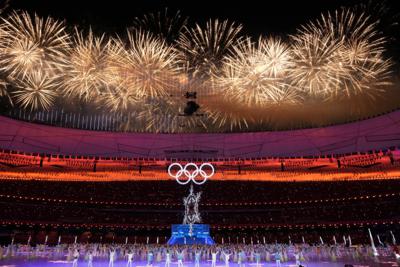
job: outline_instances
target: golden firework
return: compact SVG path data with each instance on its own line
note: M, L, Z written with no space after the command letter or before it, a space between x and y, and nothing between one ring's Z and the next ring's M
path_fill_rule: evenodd
M289 73L292 85L300 91L304 92L312 96L319 96L326 97L331 95L333 91L340 86L340 78L348 74L340 56L338 56L338 52L341 47L340 43L332 42L330 36L321 36L317 34L304 33L293 37L292 43L293 61L294 65L291 69Z
M8 84L6 81L0 79L0 97L8 97L9 95L7 88Z
M58 84L56 81L56 79L42 71L38 70L39 71L33 71L28 73L23 79L19 79L16 83L17 90L13 91L13 97L18 105L25 109L29 109L33 110L42 109L47 110L51 108L58 94L57 89Z
M132 29L138 31L144 31L149 32L157 37L166 41L170 44L174 43L183 29L186 25L188 21L188 17L182 15L180 11L173 13L166 8L164 10L154 13L149 13L139 17L135 17L133 23Z
M4 19L2 27L3 35L0 47L1 56L0 61L1 70L6 71L12 78L24 77L28 74L39 69L51 73L59 71L65 67L67 62L66 52L69 47L69 36L65 31L64 23L55 20L51 18L42 19L36 15L31 16L26 12L19 13L13 12L10 16Z
M240 35L242 28L242 25L225 20L221 22L218 20L209 20L204 27L196 24L194 28L185 27L179 38L178 44L178 48L180 52L180 61L189 73L190 75L200 79L211 76L212 73L216 73L219 69L223 57L227 55L232 47L240 40Z
M224 93L225 98L231 101L249 106L259 105L263 105L285 101L285 97L290 97L289 102L293 101L295 94L288 94L288 90L291 90L287 80L287 75L292 65L292 55L288 45L278 39L274 38L265 39L260 37L257 42L253 42L249 37L246 40L233 47L233 55L227 56L221 69L221 75L215 76L214 81L215 85Z
M378 21L372 19L364 13L342 8L332 13L323 14L320 19L306 25L301 28L298 35L294 37L294 50L296 54L296 64L303 67L293 69L294 83L301 89L314 94L322 94L328 98L349 97L363 93L374 95L382 90L382 86L388 84L387 79L390 73L391 61L383 56L386 39L382 37L377 29ZM305 79L300 77L310 77ZM310 40L314 38L319 40Z
M124 43L119 39L115 40L111 52L112 53L109 73L119 77L112 78L119 80L118 84L122 84L130 93L138 98L155 97L160 97L168 95L170 91L176 87L177 81L177 76L180 70L176 63L176 53L173 48L169 46L163 41L155 37L148 33L140 32L132 33L128 31L128 44L126 49Z
M378 17L362 8L343 8L324 14L318 19L300 27L294 35L280 38L262 37L255 39L241 37L242 25L226 20L210 20L203 25L187 26L187 19L178 12L174 15L168 12L151 13L135 19L133 28L129 29L126 36L111 38L104 35L95 36L90 29L87 34L75 30L75 37L70 37L63 22L22 12L13 12L0 22L0 97L9 98L25 109L50 109L60 91L65 98L79 98L117 114L130 114L123 128L127 130L162 132L189 132L199 130L240 130L245 128L258 129L271 124L286 107L295 110L305 103L311 104L326 100L351 101L363 99L364 94L373 97L389 88L393 62L385 56L387 40L380 31L383 24ZM185 103L195 102L199 107L195 114L185 112Z
M106 92L105 88L108 86L106 78L107 74L109 54L109 44L103 35L100 37L95 37L91 30L86 38L81 32L76 32L75 42L70 54L68 70L65 75L63 81L63 93L68 96L76 96L87 101Z

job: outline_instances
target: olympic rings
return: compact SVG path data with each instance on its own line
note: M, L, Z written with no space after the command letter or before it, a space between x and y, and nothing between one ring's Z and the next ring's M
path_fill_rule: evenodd
M207 179L211 177L215 174L215 170L212 164L208 163L204 163L200 165L200 167L193 163L187 163L184 167L179 163L172 163L168 168L168 173L171 177L175 178L178 183L182 185L186 185L187 184L191 181L196 184L200 185L204 184L207 180ZM204 167L208 167L211 169L211 173L207 174L203 169ZM172 168L175 167L176 165L179 169L176 173L172 173ZM184 176L188 178L186 181L182 181L179 179L183 176ZM195 178L198 176L202 176L202 180L198 182ZM192 171L188 170L189 166L195 169Z

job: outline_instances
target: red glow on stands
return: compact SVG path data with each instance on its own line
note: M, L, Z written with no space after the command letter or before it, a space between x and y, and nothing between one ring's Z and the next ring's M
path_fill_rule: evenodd
M392 151L331 157L305 158L269 158L234 160L220 160L210 161L216 168L216 174L211 178L215 180L282 181L322 181L345 180L382 179L392 179L400 177L399 158L399 150ZM44 156L2 151L0 155L0 179L30 179L64 181L89 181L160 180L171 180L166 170L171 161L164 159L138 159L116 158L112 159L71 157L67 155L59 156L48 155ZM202 164L200 160L197 164Z

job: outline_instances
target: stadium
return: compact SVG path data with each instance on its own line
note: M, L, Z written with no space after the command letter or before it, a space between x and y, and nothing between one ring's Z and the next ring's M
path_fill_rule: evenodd
M220 7L207 0L202 7L181 1L139 1L133 4L117 1L105 5L75 1L11 1L0 2L0 267L132 266L161 267L327 266L397 266L400 261L400 160L399 22L398 11L392 1L333 1L329 3L298 3L288 8L285 1L271 5L271 10L260 10L250 3L238 6L222 0Z

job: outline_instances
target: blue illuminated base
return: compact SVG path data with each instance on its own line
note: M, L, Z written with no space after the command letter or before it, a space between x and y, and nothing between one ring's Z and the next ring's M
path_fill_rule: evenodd
M205 224L193 224L192 232L191 236L189 232L190 230L190 226L186 224L173 224L172 227L172 233L171 237L168 241L168 245L178 245L193 244L212 245L216 242L211 238L209 229L209 225Z

